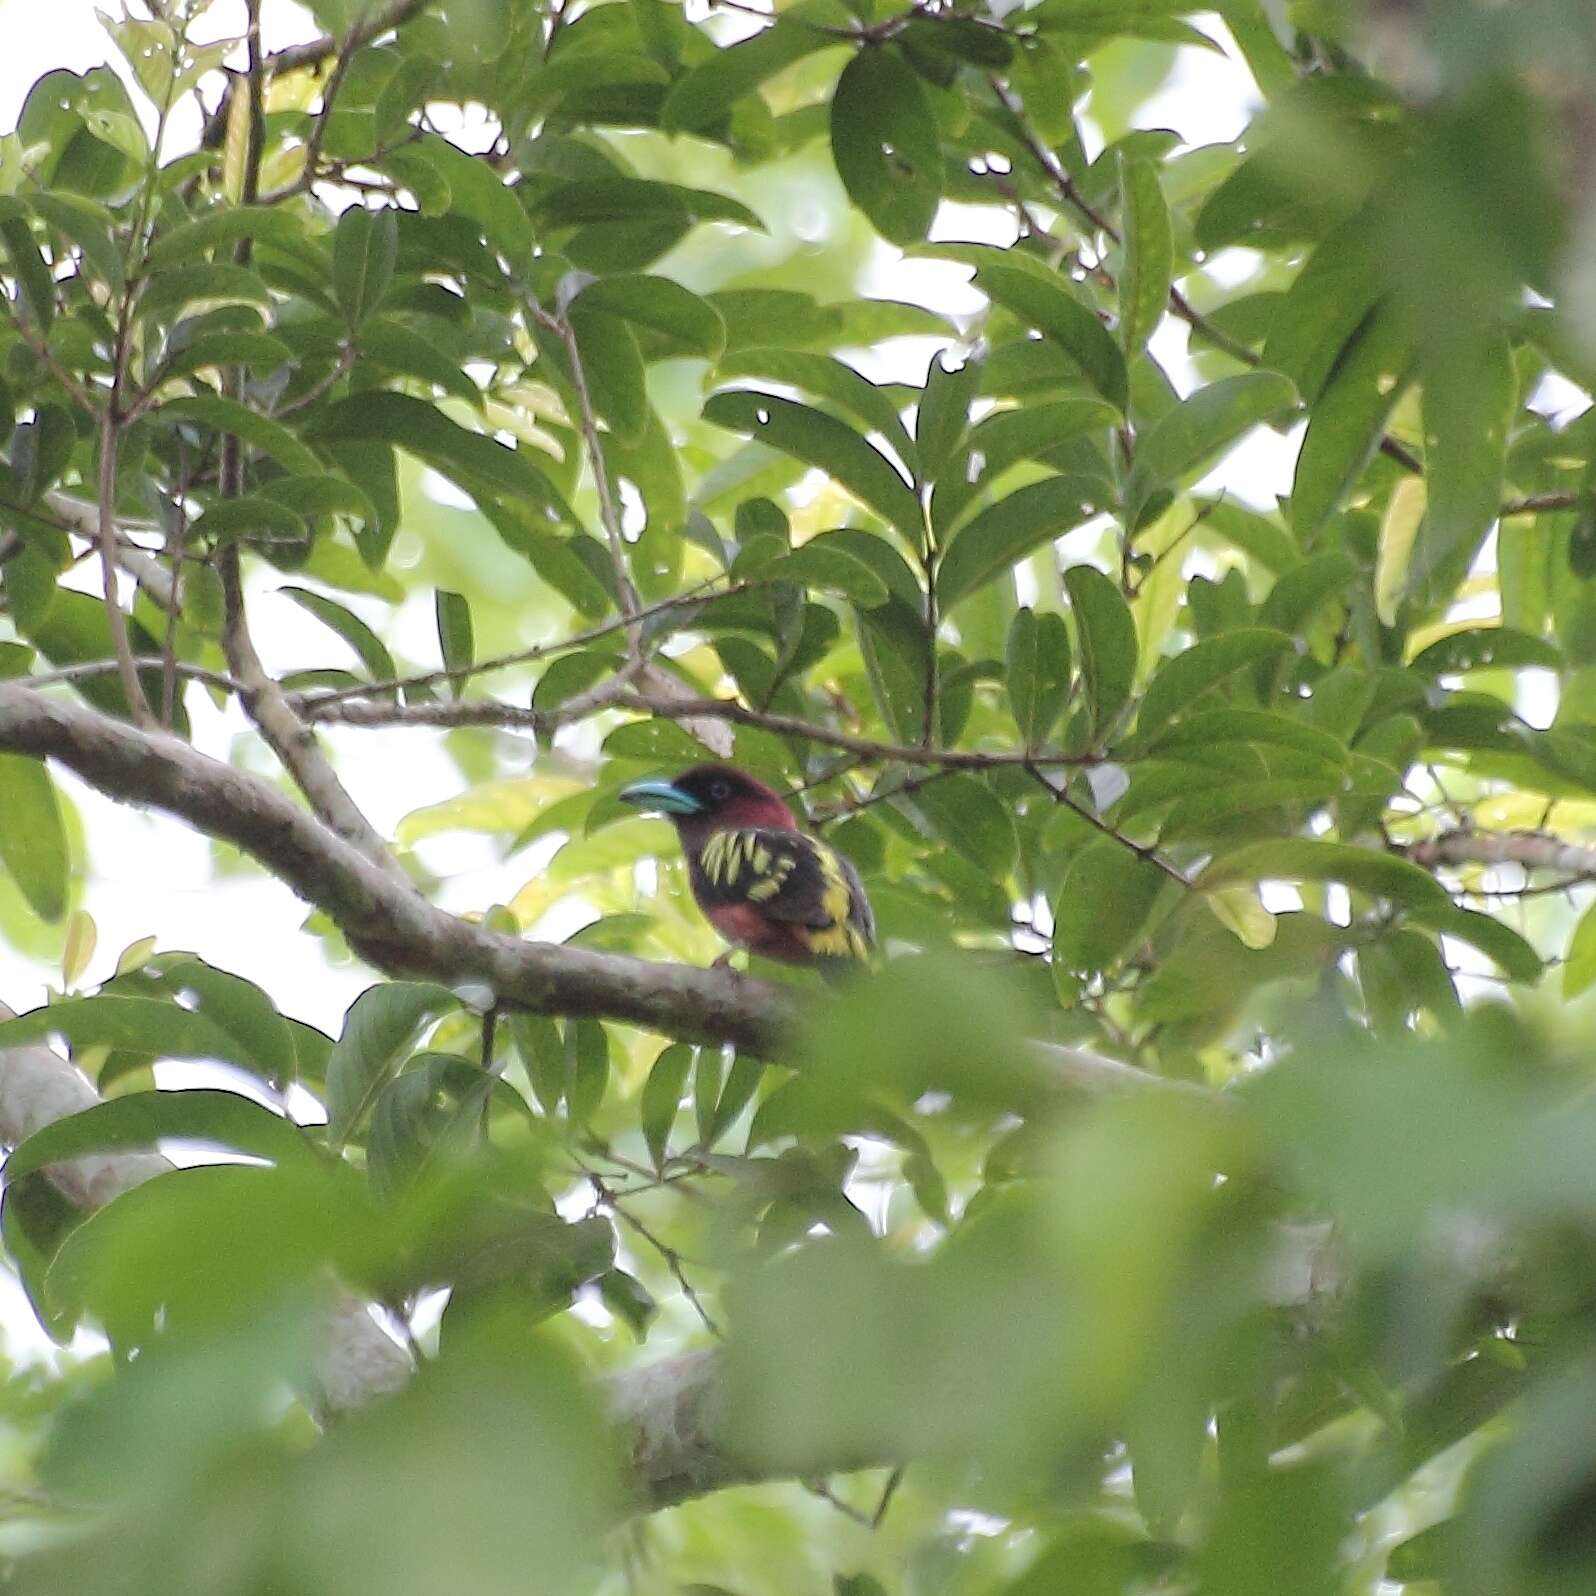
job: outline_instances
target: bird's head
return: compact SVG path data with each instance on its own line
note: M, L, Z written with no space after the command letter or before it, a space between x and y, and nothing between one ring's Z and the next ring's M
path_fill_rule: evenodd
M685 836L705 836L721 830L752 828L797 829L797 823L792 811L772 787L727 765L710 764L692 768L670 781L648 780L631 784L618 794L622 801L667 815Z

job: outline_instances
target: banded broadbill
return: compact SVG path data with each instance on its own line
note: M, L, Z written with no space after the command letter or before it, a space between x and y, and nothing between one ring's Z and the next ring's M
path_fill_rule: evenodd
M669 781L641 781L621 790L625 802L664 813L674 822L686 858L694 899L725 940L761 956L791 964L810 965L868 958L874 942L874 919L858 873L848 859L821 840L803 832L789 807L771 787L731 766L703 764Z

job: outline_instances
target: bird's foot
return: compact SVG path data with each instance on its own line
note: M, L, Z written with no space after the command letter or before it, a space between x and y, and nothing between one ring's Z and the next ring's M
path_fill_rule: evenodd
M732 966L732 960L737 950L729 948L721 953L712 963L710 969L717 971L727 971L735 975L740 973Z

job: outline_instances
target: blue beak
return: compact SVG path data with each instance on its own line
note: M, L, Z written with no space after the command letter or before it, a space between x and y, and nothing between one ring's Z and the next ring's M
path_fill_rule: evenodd
M675 816L693 815L701 812L702 806L699 801L668 782L657 780L646 780L631 784L620 791L618 797L623 802Z

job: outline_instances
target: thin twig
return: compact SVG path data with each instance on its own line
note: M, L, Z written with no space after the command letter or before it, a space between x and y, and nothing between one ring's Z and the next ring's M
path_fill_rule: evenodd
M113 409L108 405L101 418L99 480L99 549L107 619L124 695L134 723L147 731L155 724L134 659L126 618L120 604L117 585L118 555L115 504L119 435Z
M1187 891L1196 890L1184 874L1176 867L1161 857L1154 847L1134 842L1046 779L1037 765L1038 761L1025 761L1027 771L1049 794L1055 802L1069 810L1095 829L1156 868Z
M626 619L634 621L641 602L628 568L621 516L612 494L594 407L574 329L566 313L553 314L531 299L528 304L536 322L559 337L566 352L579 411L577 418L594 480L599 512L612 560L621 610ZM641 633L634 623L628 630L629 647L634 660L641 658Z
M329 33L307 42L287 47L264 59L263 66L267 77L279 77L294 71L320 65L340 50L340 40ZM371 42L386 32L401 26L425 9L430 0L396 0L388 5L374 8L368 20L352 31L351 38L356 40L355 49ZM220 143L227 123L232 93L236 91L236 80L221 98L216 109L207 119L202 134L202 146L213 149Z
M742 594L765 585L758 579L741 580L717 591L709 591L720 578L709 578L697 586L642 607L629 617L613 619L555 641L539 644L462 666L444 668L310 695L295 695L295 704L319 718L336 718L325 708L340 701L452 683L529 663L591 643L673 608Z
M271 204L309 190L316 182L316 171L337 97L352 61L363 39L363 30L357 20L336 52L334 66L322 90L321 104L305 143L303 168L295 181L265 197L265 203Z
M719 1340L723 1332L705 1306L686 1274L682 1255L622 1206L619 1196L609 1188L602 1177L589 1171L587 1178L601 1203L659 1254L687 1300L709 1334Z
M121 664L114 659L75 663L19 678L21 684L33 688L64 684L74 684L119 673ZM242 683L226 673L178 661L175 666L176 674L181 678L196 681L230 692L241 694L245 689ZM140 670L164 668L163 656L135 656L133 664Z
M177 630L181 609L182 588L179 578L187 531L187 485L185 480L175 498L175 523L169 549L171 565L171 603L167 609L163 651L161 706L161 724L169 729L174 724L177 678ZM179 451L185 478L187 451L181 445Z
M1498 513L1502 518L1567 511L1576 508L1582 503L1582 496L1575 492L1543 492L1507 501L1501 507Z

